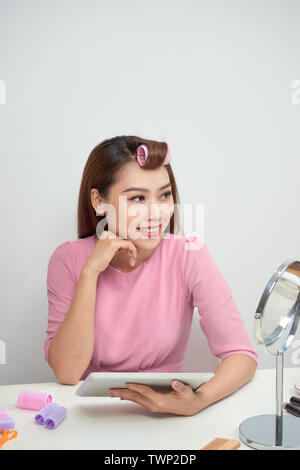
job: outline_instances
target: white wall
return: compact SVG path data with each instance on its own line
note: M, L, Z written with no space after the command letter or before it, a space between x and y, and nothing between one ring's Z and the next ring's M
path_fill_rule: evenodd
M148 1L134 0L0 0L0 78L6 85L6 102L0 105L1 203L1 294L0 339L6 345L6 364L0 365L0 384L54 381L55 376L45 361L43 348L48 311L46 285L47 266L50 255L60 243L76 238L76 215L78 194L83 168L92 148L105 138L123 134L134 134L167 141L172 146L174 166L182 203L205 204L205 242L233 290L234 298L253 342L253 315L265 285L275 269L287 258L300 257L299 184L299 139L300 105L292 103L292 83L300 78L300 3L296 0L154 0ZM215 361L207 349L196 309L184 370L203 370ZM274 367L274 359L260 351L260 367ZM292 366L289 350L286 364Z

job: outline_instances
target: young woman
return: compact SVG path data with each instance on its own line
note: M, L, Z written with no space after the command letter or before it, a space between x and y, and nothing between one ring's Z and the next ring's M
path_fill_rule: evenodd
M85 165L80 189L78 209L78 239L60 244L51 255L48 266L47 287L49 306L47 337L45 344L45 357L60 383L74 385L92 372L175 372L181 371L192 322L194 306L198 308L201 326L206 336L212 353L221 360L212 379L194 391L191 387L175 380L171 382L172 392L168 394L157 393L151 387L137 384L125 384L130 387L112 390L115 396L138 403L152 411L188 416L193 415L210 404L232 393L253 378L257 365L257 357L239 312L233 300L231 289L211 256L207 246L195 236L180 236L176 233L179 201L176 184L170 163L171 151L167 144L134 136L119 136L104 141L93 149Z

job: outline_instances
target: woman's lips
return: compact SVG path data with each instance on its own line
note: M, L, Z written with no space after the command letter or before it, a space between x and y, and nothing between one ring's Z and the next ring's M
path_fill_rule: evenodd
M136 229L138 230L145 234L146 235L150 237L158 236L161 231L162 224L161 223L156 231L147 231L146 229L142 229L139 227Z

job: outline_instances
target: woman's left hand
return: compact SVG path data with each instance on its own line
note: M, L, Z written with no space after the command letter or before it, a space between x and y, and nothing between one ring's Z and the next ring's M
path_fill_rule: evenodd
M137 403L155 413L170 413L178 415L191 416L199 412L201 408L200 399L200 394L193 391L191 386L182 383L177 380L171 381L172 392L166 394L159 393L155 391L150 387L143 384L129 383L124 383L130 389L124 388L113 388L109 389L109 392L115 394L112 396L119 397L123 400L128 400Z

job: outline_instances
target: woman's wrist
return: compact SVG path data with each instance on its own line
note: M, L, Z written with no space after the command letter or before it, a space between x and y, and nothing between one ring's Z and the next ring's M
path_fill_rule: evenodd
M212 390L208 387L202 389L203 386L209 384L207 383L201 386L198 390L194 392L198 411L199 411L205 408L216 401L217 401L216 397L214 395L213 390Z
M254 360L247 355L239 354L233 354L223 359L214 372L215 375L208 381L203 384L195 390L196 400L199 406L199 410L204 408L233 393L250 381L251 381L255 374L256 364Z
M94 269L94 267L88 264L85 264L82 269L81 274L82 277L92 277L96 278L98 277L100 273Z

